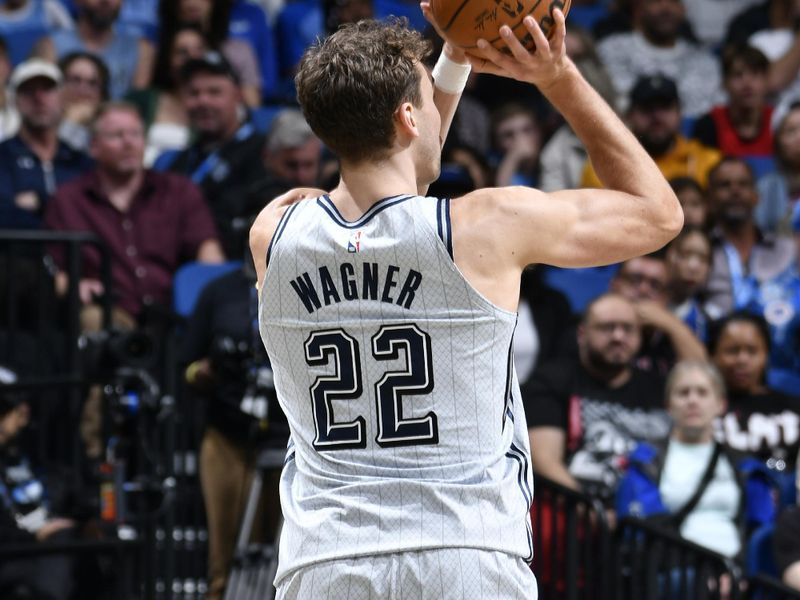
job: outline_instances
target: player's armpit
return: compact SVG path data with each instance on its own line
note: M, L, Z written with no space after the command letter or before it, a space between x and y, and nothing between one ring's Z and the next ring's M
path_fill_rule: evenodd
M256 218L250 230L249 237L249 243L257 275L257 282L256 287L260 290L266 270L266 254L279 221L289 206L303 199L317 197L328 193L320 188L294 188L271 201L264 207Z

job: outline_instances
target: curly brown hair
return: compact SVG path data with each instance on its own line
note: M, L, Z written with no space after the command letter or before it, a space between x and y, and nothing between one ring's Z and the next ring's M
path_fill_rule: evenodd
M369 158L382 158L394 140L393 113L406 100L416 106L421 105L420 74L415 65L430 55L431 45L419 32L409 29L407 19L392 18L386 21L365 20L344 25L335 33L306 50L295 79L299 102L307 121L317 136L343 160L357 163Z

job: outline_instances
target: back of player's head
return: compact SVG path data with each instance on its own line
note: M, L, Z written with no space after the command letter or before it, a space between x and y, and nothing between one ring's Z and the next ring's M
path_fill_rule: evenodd
M409 29L405 19L390 19L385 22L366 20L342 26L337 32L309 48L304 55L295 79L300 105L309 124L318 137L342 159L351 162L360 162L368 158L381 158L394 142L394 111L406 100L417 106L421 105L420 73L415 66L430 53L430 44L417 32Z

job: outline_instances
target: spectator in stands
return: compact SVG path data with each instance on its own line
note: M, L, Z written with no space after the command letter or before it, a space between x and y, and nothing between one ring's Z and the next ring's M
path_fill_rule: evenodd
M703 229L685 225L683 230L668 246L666 256L669 273L669 305L673 313L686 324L698 340L703 342L707 340L708 327L711 321L722 316L721 312L705 300L705 288L710 270L711 252L711 243Z
M618 93L627 96L637 79L643 76L661 74L678 82L682 109L685 116L694 117L709 111L719 97L721 91L719 66L715 57L699 46L680 38L680 29L686 15L682 0L635 0L633 7L634 32L613 34L598 43L598 52L610 75Z
M706 358L705 348L689 327L669 309L669 295L670 273L663 251L624 261L610 283L610 290L632 302L636 310L642 330L642 341L634 363L640 368L665 376L677 361L690 359L701 360Z
M56 517L50 513L46 483L33 472L29 461L15 442L29 423L30 409L23 394L3 389L16 381L16 374L4 367L0 367L0 544L39 543L63 541L72 537L76 523L71 519ZM0 593L2 597L56 600L68 600L74 586L73 559L65 555L54 554L16 560L5 558L0 562Z
M587 158L587 152L568 124L564 123L552 135L542 149L540 160L540 189L547 192L563 189L573 189L579 186L582 172ZM616 106L616 92L608 74L598 55L593 41L590 35L579 27L571 26L566 34L565 43L567 53L581 73L611 106Z
M0 143L17 133L19 125L19 116L10 94L8 92L7 87L12 70L12 65L6 41L0 36Z
M49 229L57 231L92 231L105 242L110 251L113 289L104 290L100 281L99 253L89 246L83 249L84 278L80 283L81 299L87 306L84 312L84 329L100 329L87 325L88 320L100 321L93 303L103 293L112 294L118 320L130 325L141 317L145 307L154 304L169 306L173 274L182 261L195 260L212 263L224 260L210 213L198 189L182 176L145 170L142 163L144 147L143 126L135 107L122 103L108 103L101 108L92 124L91 152L97 163L96 169L59 188L48 207L45 222ZM64 256L54 248L54 260L61 270L56 280L60 289L65 289Z
M714 362L722 374L728 391L728 406L719 427L720 438L737 450L751 453L767 464L778 475L788 479L794 475L795 462L800 446L800 399L771 389L766 383L767 365L770 348L769 330L764 318L742 311L736 311L716 323L711 332L709 347Z
M755 4L761 4L763 0L726 0L722 3L717 0L691 0L685 4L687 18L695 35L704 46L710 49L715 50L721 47L731 21L735 17L743 10Z
M12 64L17 64L29 58L36 43L43 36L59 30L69 30L74 28L73 20L63 3L56 0L7 0L0 5L0 36L5 39L11 53Z
M182 347L182 364L187 365L186 381L207 400L206 426L200 448L200 476L209 534L208 600L221 600L253 474L258 449L268 447L285 447L288 429L272 387L264 384L273 378L260 338L253 335L253 319L257 320L258 300L254 286L256 279L252 259L248 256L243 267L212 281L202 292L188 324ZM261 541L269 538L264 529L274 531L280 512L278 493L279 464L264 483L263 501L253 527L254 537Z
M800 100L778 108L773 116L772 123L774 130L774 153L778 169L761 177L757 183L758 194L760 199L755 209L754 217L757 225L763 232L774 233L788 233L791 229L789 221L793 210L798 204L797 200L800 196Z
M281 111L272 122L264 147L264 166L274 177L293 187L318 187L322 149L322 142L316 137L300 111L296 109L288 108Z
M181 94L195 137L191 145L181 152L161 155L154 168L184 174L201 188L213 214L226 255L231 257L244 256L250 219L263 207L263 198L255 206L248 192L263 175L262 151L265 138L247 121L238 76L224 57L213 50L200 58L187 61L180 73Z
M708 284L708 300L725 313L747 305L757 295L759 286L764 282L773 279L788 269L794 259L794 247L791 240L760 231L754 220L754 209L758 202L758 196L751 168L743 159L726 156L709 174L708 199L716 224L712 234L713 247L711 272Z
M721 156L718 151L707 147L695 140L688 140L680 134L681 114L677 88L672 80L660 75L641 77L630 91L630 106L627 113L627 121L630 128L639 141L653 158L667 179L682 176L692 177L705 187L709 170L717 163ZM600 187L600 183L590 164L587 163L581 186Z
M768 382L774 388L785 393L800 395L800 204L795 209L792 221L796 251L794 263L785 271L774 278L763 282L758 286L757 293L744 308L749 311L762 316L768 322L771 344L769 363Z
M147 142L144 162L146 166L151 166L159 155L170 150L182 150L188 145L190 138L189 118L184 105L180 98L179 81L180 70L188 60L202 57L210 48L204 33L194 25L182 25L168 34L165 29L161 29L161 43L158 48L153 75L153 85L147 89L134 91L126 99L138 107L145 124Z
M564 331L574 326L573 314L568 300L561 292L547 285L543 277L543 269L541 265L533 265L524 270L521 277L520 298L518 309L518 320L514 338L514 363L518 379L523 386L534 372L537 365L549 362L555 359L560 353L560 341Z
M491 115L491 135L494 149L495 175L494 186L521 185L536 186L539 172L539 157L542 146L542 131L538 120L534 112L525 106L517 103L509 103L496 108Z
M110 94L115 100L122 97L131 89L145 88L150 82L154 53L154 49L151 43L145 39L117 29L115 24L119 15L122 0L74 0L78 12L75 30L60 30L41 40L37 45L36 53L41 57L54 62L72 52L81 51L96 53L104 61L111 73Z
M674 177L669 180L670 185L678 198L684 213L684 226L695 227L703 229L707 227L708 223L708 208L706 199L702 188L696 180L690 177Z
M161 0L159 7L161 22L161 38L160 45L162 49L170 45L169 41L182 25L191 25L203 33L209 48L219 50L232 66L240 82L243 98L248 106L257 106L261 104L263 86L262 75L259 64L259 56L251 41L232 36L231 25L231 11L234 3L230 0ZM272 44L272 36L268 35L263 44Z
M749 531L756 527L773 521L776 513L769 474L766 466L742 453L714 440L715 420L725 412L725 389L721 374L707 362L684 361L675 365L666 382L666 404L673 424L669 437L653 443L640 443L630 455L628 471L621 480L617 494L617 515L622 516L651 517L658 515L660 525L679 532L682 537L723 555L733 557L739 555Z
M90 134L89 125L100 104L109 99L110 74L102 60L92 53L76 52L67 55L58 63L63 75L63 92L64 112L59 130L59 136L78 149L84 151L88 149Z
M767 103L769 61L760 50L746 45L735 45L727 47L722 55L723 85L727 95L727 105L716 105L710 112L698 119L694 126L692 136L707 146L716 148L726 155L745 157L768 157L772 155L773 145L771 124L772 108Z
M613 497L624 457L639 441L662 439L669 433L669 420L663 408L663 378L632 366L642 340L639 319L634 305L617 294L606 294L594 300L587 309L578 330L579 358L562 358L539 366L522 390L525 412L528 416L533 472L572 488L598 494L609 500Z
M733 19L729 27L727 44L738 43L746 43L761 50L770 61L768 84L770 94L781 94L780 99L786 99L797 95L800 90L800 83L796 82L800 68L800 36L797 31L797 23L800 16L800 5L792 0L766 0L746 10Z
M775 560L782 580L788 586L800 591L800 507L794 506L781 512L777 521L773 540Z
M91 166L91 161L86 154L76 150L58 138L58 130L63 108L62 103L61 74L56 66L38 59L32 59L17 66L12 74L9 87L14 95L21 122L18 134L0 144L0 220L6 228L33 229L41 227L41 216L49 198L57 186L87 171Z

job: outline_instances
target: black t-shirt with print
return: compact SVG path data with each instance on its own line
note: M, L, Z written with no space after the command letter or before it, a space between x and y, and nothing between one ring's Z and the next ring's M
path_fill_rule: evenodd
M769 390L761 394L733 394L729 396L727 413L719 420L719 432L722 439L729 445L738 450L749 453L766 462L771 467L781 471L791 472L794 468L800 446L800 398L789 396L777 391Z
M638 442L661 440L669 434L670 420L664 408L664 379L657 375L634 368L630 380L614 390L603 382L592 377L578 362L567 359L561 359L541 366L524 387L522 393L529 428L554 426L566 432L565 460L570 473L581 482L586 490L603 495L613 494L626 461L626 456Z

